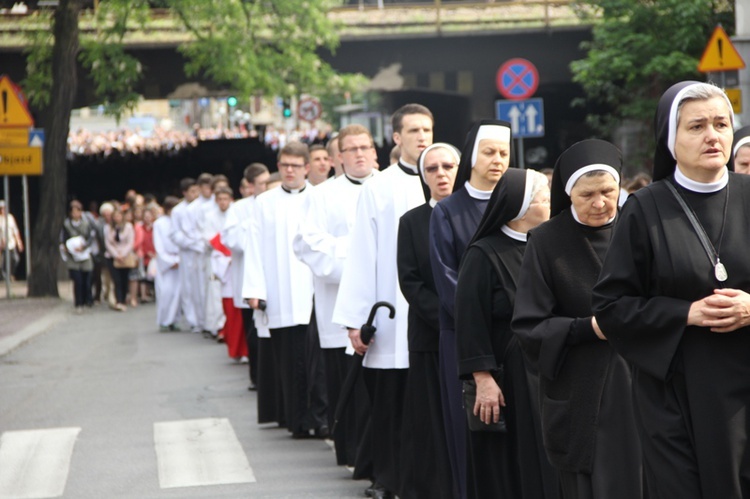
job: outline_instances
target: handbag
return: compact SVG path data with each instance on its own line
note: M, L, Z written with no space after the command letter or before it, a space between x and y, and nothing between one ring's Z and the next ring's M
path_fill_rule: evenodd
M116 268L125 268L129 269L136 268L138 264L138 257L135 252L131 252L127 254L124 258L120 259L113 259L113 266Z
M466 412L467 420L470 431L497 432L507 433L507 428L505 420L504 412L508 407L501 407L500 417L497 423L486 424L482 422L479 416L474 414L473 410L475 405L477 392L476 382L473 380L467 380L463 382L462 396L463 394L463 405ZM503 375L503 367L501 366L496 370L491 373L498 386L502 389Z

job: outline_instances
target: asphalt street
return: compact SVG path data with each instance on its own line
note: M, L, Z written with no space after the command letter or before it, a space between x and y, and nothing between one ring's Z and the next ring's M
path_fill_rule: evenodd
M293 440L285 429L257 424L255 392L249 392L247 367L228 358L225 346L188 332L157 333L154 305L144 305L120 314L101 306L78 316L72 313L72 306L40 302L40 306L16 333L24 336L22 344L0 358L0 497L125 498L359 498L368 483L352 480L350 471L337 465L329 443L321 440Z

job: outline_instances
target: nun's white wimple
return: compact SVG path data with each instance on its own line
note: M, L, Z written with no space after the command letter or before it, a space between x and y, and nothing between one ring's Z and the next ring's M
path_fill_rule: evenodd
M510 144L510 130L507 126L487 124L489 125L481 125L478 130L473 147L471 159L471 167L473 168L476 162L478 149L480 141L484 139L490 139L499 140Z
M604 171L612 175L618 185L620 184L620 176L616 169L609 165L603 164L592 164L578 169L568 180L565 186L565 191L568 196L570 196L573 187L580 177L592 171Z
M529 178L531 170L526 170L526 178L523 201L520 209L517 215L512 221L518 220L524 216L530 205L532 201L533 180Z
M738 150L743 146L750 143L750 135L739 140L737 144L735 146L733 150L733 156L736 156Z
M679 91L673 100L671 104L668 125L668 131L667 146L673 158L676 159L675 152L675 148L677 125L677 116L679 104L682 100L685 93L692 88L698 85L706 85L703 83L695 83L686 86ZM734 115L731 102L726 94L722 91L724 98L727 103L730 113L730 120L734 125Z
M456 148L449 144L443 142L439 142L426 147L422 152L418 161L418 169L421 176L425 179L424 164L426 157L427 153L434 149L438 149L441 148L448 151L455 160L457 167L460 162L460 154Z

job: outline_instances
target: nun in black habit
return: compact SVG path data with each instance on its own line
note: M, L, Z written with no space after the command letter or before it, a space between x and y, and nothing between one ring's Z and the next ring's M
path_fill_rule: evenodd
M456 498L462 499L466 498L466 420L461 401L461 383L458 377L454 323L454 305L459 264L469 242L476 230L487 206L494 187L509 167L511 152L511 128L508 122L493 120L482 120L474 125L468 135L462 153L452 195L441 201L434 207L430 222L430 258L440 303L440 342L439 346L441 397L446 437L453 477Z
M566 499L637 499L642 497L640 448L630 396L631 379L628 365L611 347L597 328L591 307L591 291L597 280L615 224L620 190L621 155L618 149L608 142L593 139L578 142L565 151L558 160L553 175L551 191L551 220L530 233L517 293L512 327L531 363L539 372L541 415L544 446L549 460L558 472L562 497Z
M734 139L732 149L734 168L735 173L750 174L750 126L746 126L738 129L734 132Z
M456 301L456 332L459 374L468 389L476 387L475 404L465 400L473 414L482 420L468 434L468 498L548 499L557 497L556 475L544 456L535 400L538 393L530 388L527 366L520 348L510 329L510 325L516 293L516 285L526 244L526 232L549 219L549 190L546 176L536 171L511 169L506 172L495 188L481 223L462 260L457 286ZM503 418L506 431L486 431Z
M450 499L454 498L451 472L444 430L440 392L438 349L439 340L438 297L430 263L429 246L429 232L430 216L436 203L451 194L461 154L454 146L444 143L435 143L423 150L416 164L426 190L426 202L404 214L400 219L398 231L397 265L400 288L409 305L408 322L409 368L407 377L402 427L401 466L402 483L398 496L403 499Z
M750 497L750 311L750 226L746 217L750 210L750 177L731 173L733 111L721 88L701 82L681 82L668 89L660 100L656 114L656 149L654 159L654 183L632 194L622 212L592 298L596 320L614 348L632 365L634 402L643 449L645 477L650 498L706 499L711 498L734 499Z

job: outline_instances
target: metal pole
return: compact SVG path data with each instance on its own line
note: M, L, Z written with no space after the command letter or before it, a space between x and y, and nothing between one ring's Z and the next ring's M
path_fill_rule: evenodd
M441 33L441 0L435 0L436 14L436 23L437 33Z
M9 237L9 213L10 209L9 186L9 179L7 175L4 178L4 199L5 203L4 216L4 235L3 237L5 242L4 253L4 263L5 261L4 269L6 288L6 298L11 299L10 260Z
M518 163L518 167L521 169L525 169L524 150L524 146L522 137L517 139L518 149L518 157L517 155Z
M23 202L24 206L24 242L25 250L26 272L26 279L28 283L31 272L31 255L30 232L29 198L28 189L28 177L25 175L22 176Z

